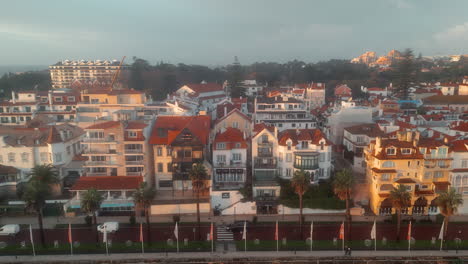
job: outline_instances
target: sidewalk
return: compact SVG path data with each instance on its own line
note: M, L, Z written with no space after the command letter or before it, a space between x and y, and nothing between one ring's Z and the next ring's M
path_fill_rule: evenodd
M17 263L68 263L73 262L100 263L107 261L122 263L118 261L125 261L125 263L138 263L142 261L161 260L169 262L173 261L182 262L180 261L188 262L193 261L198 263L203 262L218 262L221 260L229 261L230 260L238 263L243 261L250 262L253 260L262 261L270 261L274 260L279 261L284 258L291 262L291 259L302 260L319 260L332 259L339 263L339 260L348 261L358 259L372 259L384 264L388 260L394 260L409 259L413 258L418 259L418 263L424 263L423 260L432 260L450 257L456 257L468 259L468 251L459 251L458 254L454 251L353 251L352 256L344 256L343 252L339 251L315 251L311 252L301 251L296 252L288 251L282 252L230 252L221 254L205 252L201 253L190 252L178 253L170 253L167 255L163 253L130 254L94 255L65 255L29 256L20 256L16 258L15 256L0 257L0 262Z

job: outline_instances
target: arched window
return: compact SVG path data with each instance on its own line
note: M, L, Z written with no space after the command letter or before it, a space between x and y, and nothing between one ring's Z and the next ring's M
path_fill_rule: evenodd
M395 167L395 163L392 161L385 161L382 165L382 167L387 168L391 168Z

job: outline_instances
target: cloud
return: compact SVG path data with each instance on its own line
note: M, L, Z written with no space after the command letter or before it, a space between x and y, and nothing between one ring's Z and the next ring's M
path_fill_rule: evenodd
M101 35L96 32L79 29L75 29L71 28L66 29L46 27L39 27L35 25L21 24L4 24L0 23L0 35L6 35L6 37L12 38L18 40L31 41L35 41L45 43L56 43L64 42L68 43L71 41L96 41L100 39Z
M435 34L434 35L435 40L443 42L460 41L467 41L468 39L468 22L463 23L465 24L456 25L449 28L441 32L439 32Z
M407 0L389 0L391 5L399 9L406 9L413 8L413 5Z

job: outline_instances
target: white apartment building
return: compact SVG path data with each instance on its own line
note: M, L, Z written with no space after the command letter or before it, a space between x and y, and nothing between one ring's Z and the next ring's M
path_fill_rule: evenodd
M259 84L256 80L245 80L241 82L241 86L244 90L246 96L251 97L253 97L261 94L264 88L264 86Z
M467 139L463 140L457 140L452 142L451 147L453 160L452 163L451 182L452 186L456 189L458 193L462 194L464 203L457 213L462 214L468 214L468 140Z
M197 84L188 84L184 85L172 94L169 99L176 101L185 106L190 108L194 114L201 110L208 112L210 112L216 109L216 104L226 98L226 94L224 89L222 85L215 83L209 83L204 82Z
M310 112L302 101L284 96L277 96L275 97L269 97L255 98L254 103L254 116L255 124L263 123L277 127L279 131L287 129L301 129L316 128L316 119Z
M49 66L49 69L53 88L70 88L73 81L75 80L88 82L98 80L96 81L111 83L112 78L119 67L120 62L116 60L96 60L92 61L82 60L65 60L56 63L56 64ZM121 65L124 69L127 66Z
M330 143L319 129L290 129L282 131L278 135L278 167L279 175L282 179L291 180L295 171L302 169L310 173L311 180L311 184L317 183L321 180L329 179L331 174L331 158L332 148Z
M243 197L238 190L244 186L247 178L247 162L248 144L243 132L236 128L229 127L216 134L213 143L213 172L211 188L211 200L212 208L222 211L239 202Z
M21 170L23 181L34 166L45 164L51 164L58 168L61 176L64 178L67 165L72 161L73 157L81 152L81 148L80 143L85 132L79 127L68 124L34 128L20 127L0 127L0 164L14 167Z

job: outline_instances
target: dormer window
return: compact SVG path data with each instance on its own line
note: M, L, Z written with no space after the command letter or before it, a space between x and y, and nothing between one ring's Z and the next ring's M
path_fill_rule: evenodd
M289 141L287 143L287 149L290 150L291 150L292 143L293 142Z
M401 153L405 155L407 155L411 154L411 149L409 148L403 148L402 150L401 148Z
M396 153L396 149L394 148L387 148L386 151L387 155L395 155Z
M419 149L421 153L422 154L426 154L426 148L421 148Z
M241 148L241 143L235 143L235 148Z
M133 131L128 131L128 137L131 138L136 138L137 136L137 132Z
M225 149L226 147L225 143L217 143L216 148L219 149Z

